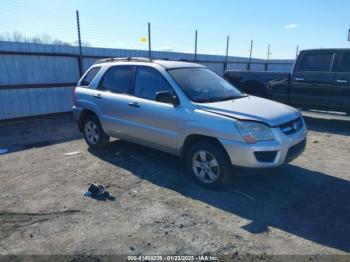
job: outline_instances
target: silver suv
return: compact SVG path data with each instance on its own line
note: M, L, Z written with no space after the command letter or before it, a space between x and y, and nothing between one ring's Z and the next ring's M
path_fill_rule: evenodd
M74 92L74 116L89 146L93 148L105 147L111 137L123 139L178 155L185 163L188 171L200 185L208 187L219 187L225 184L233 166L260 168L276 167L294 159L303 152L306 144L306 126L299 111L289 106L269 100L242 93L218 75L202 65L178 61L152 60L141 58L111 58L98 61L84 74Z

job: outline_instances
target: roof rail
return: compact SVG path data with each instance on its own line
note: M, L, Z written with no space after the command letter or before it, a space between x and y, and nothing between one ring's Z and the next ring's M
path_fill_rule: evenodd
M142 57L125 57L119 58L121 57L116 57L114 58L110 58L100 59L95 62L95 64L98 64L112 62L126 62L130 61L141 62L152 62L152 60L148 58Z

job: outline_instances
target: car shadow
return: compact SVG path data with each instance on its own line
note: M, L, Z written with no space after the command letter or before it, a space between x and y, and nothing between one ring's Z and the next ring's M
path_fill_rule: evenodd
M307 116L303 115L304 119L306 123L308 130L320 132L325 132L340 135L350 136L350 117L344 117L341 119L329 118L313 116Z
M272 227L317 243L343 251L350 252L350 206L349 202L350 196L350 182L336 177L290 164L274 171L269 170L263 171L241 171L235 175L232 183L225 190L217 191L202 188L195 183L185 173L177 157L155 150L123 141L118 140L113 142L103 151L95 151L90 149L91 153L105 161L129 171L133 174L158 186L173 190L187 197L201 201L207 204L252 221L241 228L253 234L257 234L268 231Z
M9 153L17 152L34 148L39 148L81 139L82 135L78 129L77 124L75 123L71 112L67 113L64 113L40 116L20 119L6 120L0 121L0 148L7 149Z

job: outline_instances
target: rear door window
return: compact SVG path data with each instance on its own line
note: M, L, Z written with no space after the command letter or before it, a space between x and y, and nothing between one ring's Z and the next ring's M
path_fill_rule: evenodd
M329 53L321 53L307 54L303 57L300 65L299 66L299 71L321 72L326 72L330 71L331 65L333 58L333 53L331 52Z
M130 66L114 66L107 70L107 71L103 77L99 86L99 89L106 90L116 93L129 93L130 87L131 87L132 73L132 67Z
M99 71L100 69L100 67L94 67L90 69L80 82L80 86L89 86L92 81L95 77Z

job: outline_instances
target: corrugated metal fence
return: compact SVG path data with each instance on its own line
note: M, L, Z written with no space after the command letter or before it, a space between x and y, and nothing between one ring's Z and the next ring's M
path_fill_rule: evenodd
M0 120L53 113L66 112L71 110L72 102L72 89L79 78L79 52L78 47L58 45L49 45L28 43L4 42L0 42ZM84 47L83 52L82 64L84 72L98 59L109 57L148 57L148 51L144 50L111 49L105 48L98 48ZM267 64L267 61L262 59L252 59L250 67L252 71L262 71L266 70L271 71L286 72L290 71L293 63L293 60L270 60ZM197 54L197 62L206 66L220 75L223 75L225 64L225 56ZM193 54L172 52L157 51L153 51L152 56L156 59L183 60L193 61L194 57ZM249 59L240 57L228 57L227 69L242 70L247 69Z

